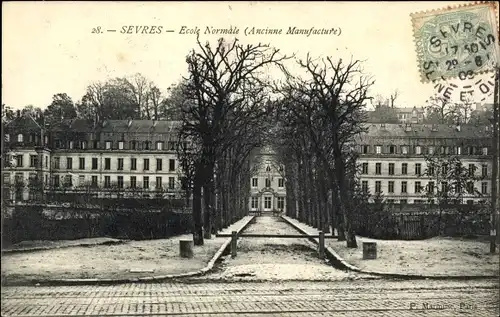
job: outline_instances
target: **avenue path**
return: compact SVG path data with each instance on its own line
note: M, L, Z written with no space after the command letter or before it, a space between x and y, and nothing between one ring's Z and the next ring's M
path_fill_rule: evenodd
M217 265L217 269L203 279L233 279L249 281L264 280L270 281L287 280L316 280L320 281L359 278L364 275L336 269L323 260L319 260L317 246L305 238L287 238L275 237L271 238L259 237L240 237L238 240L237 253L236 257L227 256ZM298 231L285 221L279 217L264 214L255 218L254 222L242 234L269 235L301 235Z

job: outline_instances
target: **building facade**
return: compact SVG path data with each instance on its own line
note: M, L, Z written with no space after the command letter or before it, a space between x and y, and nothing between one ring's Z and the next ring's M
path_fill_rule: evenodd
M444 186L453 186L452 181L443 177L437 177L438 173L431 167L434 157L440 157L445 159L453 157L460 161L461 166L469 171L471 177L467 183L467 188L462 190L461 200L455 203L465 203L472 204L488 200L491 195L491 174L492 166L491 137L487 127L475 126L459 126L416 124L367 124L367 132L363 134L356 140L359 153L359 179L363 190L373 196L380 192L388 203L436 203L438 190L445 192Z
M413 124L420 123L424 120L425 110L422 108L418 108L414 106L413 108L394 108L396 113L397 113L398 119L401 123L411 123Z
M180 123L173 121L134 120L107 120L98 125L78 119L63 122L53 127L43 127L31 116L20 116L4 126L2 183L3 195L13 201L39 200L44 195L63 193L86 194L96 197L120 198L125 197L158 198L179 197L182 193L183 179L176 153L176 148L189 146L188 142L178 142L176 129ZM453 156L459 159L463 166L474 172L473 190L465 192L460 203L476 203L488 200L491 195L491 174L492 168L491 137L487 127L466 125L458 126L417 124L397 124L369 123L368 131L357 138L356 147L359 153L359 177L361 188L372 195L379 193L390 203L429 203L428 190L438 191L439 186L449 185L449 181L437 179L428 173L428 158L433 155ZM249 210L254 211L286 211L285 173L271 148L264 147L256 150L251 161L253 174L250 180L250 192Z
M251 189L249 205L249 210L254 212L257 211L278 211L282 212L286 211L286 194L285 185L284 170L282 166L276 162L276 155L270 147L264 147L257 150L251 162L254 174L250 180Z
M63 122L55 127L42 127L31 116L19 116L4 127L4 140L3 149L4 153L3 184L4 192L12 201L32 200L37 195L60 193L70 193L89 194L95 197L136 197L149 198L175 196L179 194L182 186L182 176L176 153L177 146L188 146L186 142L178 143L176 129L178 122L172 121L132 120L107 120L96 126L84 120L77 119Z

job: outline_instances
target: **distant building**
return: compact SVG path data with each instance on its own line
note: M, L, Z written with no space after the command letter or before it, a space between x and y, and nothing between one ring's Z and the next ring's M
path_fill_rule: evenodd
M436 184L434 179L425 175L426 167L425 155L440 153L446 155L457 155L465 167L471 168L472 165L476 167L476 176L480 176L482 180L476 181L472 184L480 194L473 192L463 195L463 201L467 203L475 203L489 199L491 192L491 139L487 126L481 127L471 125L459 126L420 124L391 124L367 123L368 131L360 136L356 141L356 145L359 152L360 179L362 189L370 194L383 193L384 198L390 203L427 203L427 198L422 188L432 188L431 190L437 190L437 186L445 186L449 184Z
M387 106L383 106L379 109L373 110L367 112L367 122L374 123L398 123L396 122L405 123L423 123L425 116L425 109L416 107L410 108L400 108L396 107L392 108ZM396 118L389 122L388 119L391 120L392 118Z
M413 124L418 123L422 123L424 119L425 111L423 108L418 108L414 106L413 108L394 108L401 123L411 123Z
M286 195L284 172L284 167L276 162L276 155L271 148L265 147L257 150L253 158L251 167L255 172L250 181L251 188L249 205L250 211L270 211L274 210L279 211L286 211L285 199Z

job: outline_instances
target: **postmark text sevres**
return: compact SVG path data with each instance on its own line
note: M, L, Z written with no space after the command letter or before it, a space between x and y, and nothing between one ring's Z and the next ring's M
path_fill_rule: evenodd
M477 3L469 5L435 11L412 14L412 21L420 74L423 82L428 82L438 79L460 78L462 79L493 70L498 64L499 56L498 33L495 3Z

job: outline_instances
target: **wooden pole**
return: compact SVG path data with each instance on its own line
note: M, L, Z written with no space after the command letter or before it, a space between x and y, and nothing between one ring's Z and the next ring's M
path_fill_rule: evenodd
M0 201L1 205L1 209L2 213L5 209L4 208L4 200L9 198L11 197L4 197L4 195L6 191L3 190L6 186L9 186L8 193L11 194L10 191L11 189L10 180L8 184L5 183L5 179L3 171L4 171L4 162L6 157L5 144L4 123L3 121L0 128L1 130L1 137L0 152L1 150L0 160L2 175L1 174L2 179L1 180L2 184L1 188L2 188L2 196ZM3 216L1 222L1 226L3 229ZM9 176L10 178L10 174L9 172ZM3 108L2 111L4 110Z
M319 233L319 257L320 259L324 259L325 251L324 253L325 247L325 240L324 233L325 232L321 231Z
M492 191L491 198L490 230L490 253L495 253L498 232L496 229L498 220L499 220L497 207L498 209L498 183L499 173L498 169L499 151L499 103L499 94L500 68L497 67L496 72L494 93L493 116L493 142L492 146L493 162L492 167L491 190Z
M236 231L232 231L231 248L231 257L234 258L236 257L237 253L237 233Z
M497 246L500 245L500 67L497 68L496 87L497 88L495 92L497 97L496 102L496 107L497 111L496 115L497 129L497 184L496 220L496 240Z

